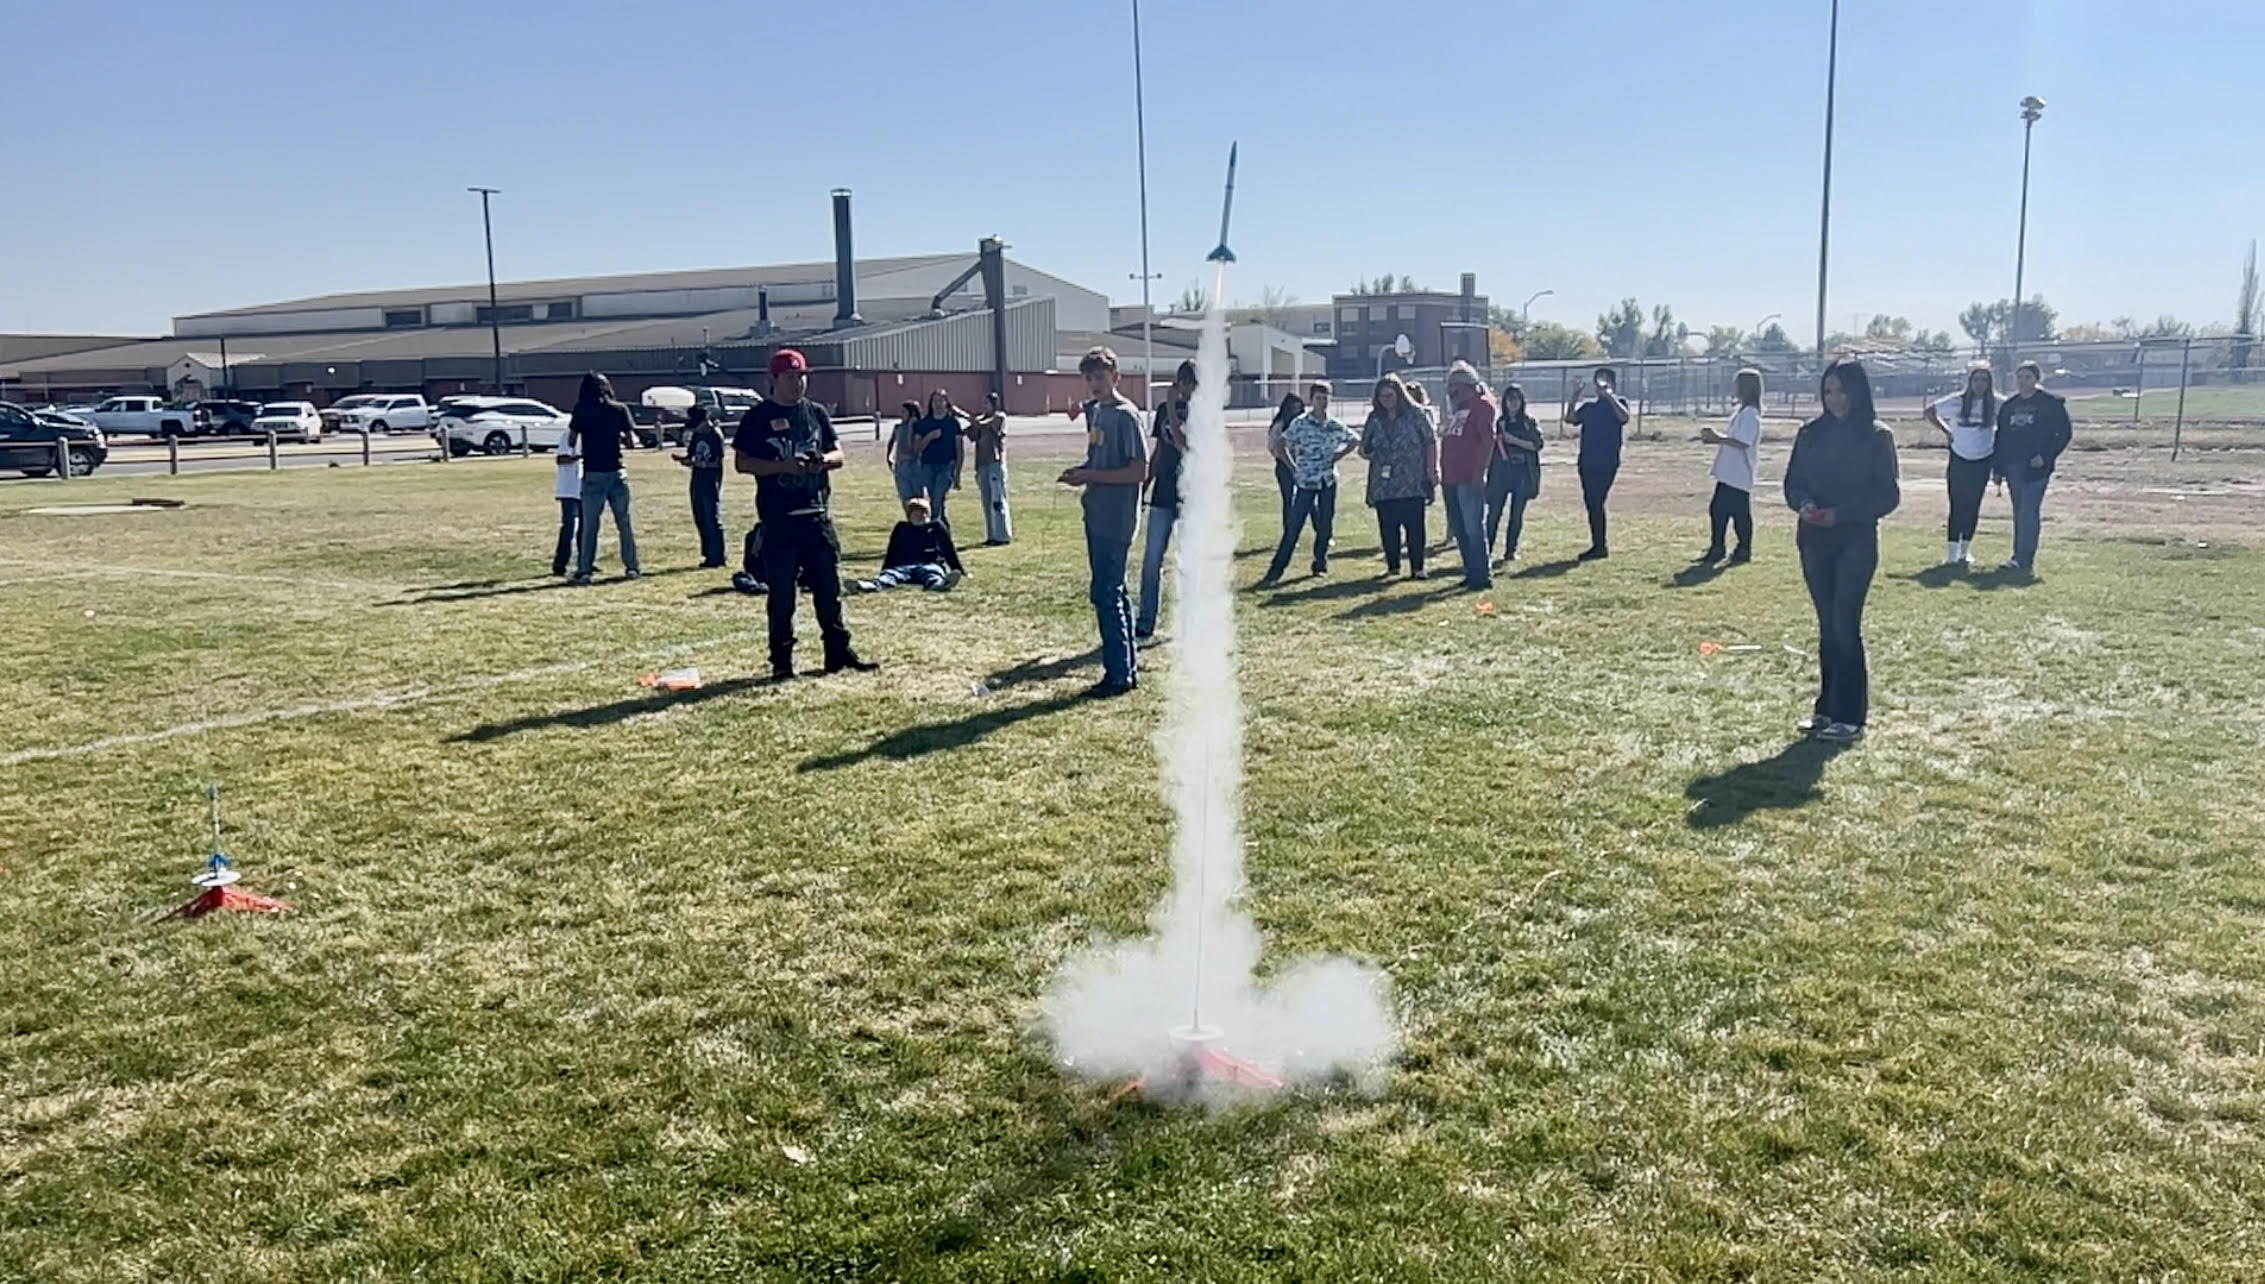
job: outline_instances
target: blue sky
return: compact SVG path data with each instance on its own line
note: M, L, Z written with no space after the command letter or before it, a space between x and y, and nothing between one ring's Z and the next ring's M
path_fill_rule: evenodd
M497 264L505 278L717 266L829 256L828 187L856 189L862 254L953 252L997 232L1023 262L1135 299L1138 240L1128 5L1111 0L844 0L831 4L614 3L16 0L0 9L12 84L4 138L12 198L0 204L0 330L160 332L174 314L323 292L471 281L483 274L475 182L497 187ZM1825 0L1643 2L1146 0L1151 241L1165 299L1205 274L1228 142L1242 144L1230 297L1252 299L1269 283L1316 301L1363 275L1394 271L1443 288L1468 269L1499 303L1553 288L1534 313L1583 326L1624 294L1671 305L1691 325L1740 324L1780 311L1797 337L1813 328ZM2050 101L2037 135L2027 280L2073 322L2169 312L2199 323L2230 321L2241 254L2265 229L2265 7L2252 0L1844 0L1830 323L1885 311L1951 330L1964 303L2011 293L2024 93Z

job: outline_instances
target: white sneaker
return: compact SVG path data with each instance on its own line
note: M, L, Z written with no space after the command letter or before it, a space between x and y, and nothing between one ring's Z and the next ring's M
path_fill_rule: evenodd
M1964 547L1963 543L1956 541L1946 542L1946 550L1943 565L1950 566L1961 564L1965 559Z

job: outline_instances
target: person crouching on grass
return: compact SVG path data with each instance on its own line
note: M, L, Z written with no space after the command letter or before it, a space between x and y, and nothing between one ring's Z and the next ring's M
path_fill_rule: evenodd
M873 578L851 582L850 589L858 593L876 593L907 584L917 584L928 590L945 591L955 586L966 574L948 528L932 519L927 501L917 496L905 503L905 519L893 529L884 557L882 571Z
M1862 635L1862 615L1879 556L1877 524L1900 504L1897 456L1892 431L1877 422L1868 375L1854 358L1841 358L1823 373L1820 394L1825 413L1799 429L1783 480L1785 502L1798 513L1797 550L1819 624L1820 691L1812 714L1798 728L1826 742L1849 744L1862 735L1868 716L1868 665Z
M1092 397L1084 404L1088 452L1083 464L1063 471L1058 482L1083 489L1082 504L1090 578L1089 596L1098 616L1104 677L1085 693L1092 698L1111 698L1137 689L1137 653L1133 636L1133 614L1124 583L1131 545L1138 523L1141 488L1147 477L1147 461L1137 407L1118 391L1118 359L1110 348L1101 345L1086 352L1078 368Z
M793 679L794 620L797 582L808 584L821 632L827 675L843 671L871 672L879 667L856 655L843 617L838 535L830 517L830 473L843 466L843 454L826 410L807 399L808 363L800 351L782 348L770 358L770 394L746 413L733 442L736 471L756 478L769 633L769 654L773 681Z
M1761 372L1751 368L1738 371L1734 384L1738 405L1724 431L1703 425L1700 440L1718 447L1711 474L1716 483L1709 509L1711 542L1695 562L1710 566L1725 559L1725 533L1734 527L1737 541L1727 560L1733 565L1750 561L1753 524L1750 495L1757 482L1763 388Z
M673 456L675 462L689 470L691 508L702 551L701 568L719 568L725 565L725 540L721 518L724 443L720 433L711 421L706 405L693 405L687 415L686 452Z
M1326 382L1317 381L1309 386L1305 410L1283 430L1279 462L1288 462L1293 472L1292 509L1270 567L1257 586L1268 589L1278 584L1293 555L1301 532L1310 518L1314 531L1312 575L1327 575L1337 497L1337 464L1359 447L1360 437L1328 414L1332 391Z

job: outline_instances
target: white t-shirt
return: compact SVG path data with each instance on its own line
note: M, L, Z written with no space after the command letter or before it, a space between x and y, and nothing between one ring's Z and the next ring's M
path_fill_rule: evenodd
M1938 415L1951 431L1950 449L1961 458L1971 461L1992 459L1995 447L1995 427L1986 417L1982 399L1975 400L1972 420L1962 420L1960 414L1963 398L1962 394L1952 394L1934 403Z
M1761 438L1761 416L1758 408L1742 405L1733 416L1724 432L1733 442L1743 443L1743 447L1725 444L1719 447L1712 469L1714 479L1733 488L1750 492L1756 488L1758 471L1758 449Z
M581 495L582 464L579 455L570 450L563 439L556 451L556 478L553 497L579 499Z

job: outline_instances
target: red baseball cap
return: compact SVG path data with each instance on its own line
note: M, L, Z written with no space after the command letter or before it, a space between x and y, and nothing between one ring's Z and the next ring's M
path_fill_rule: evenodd
M770 374L775 375L793 372L807 372L809 368L807 360L800 351L786 347L774 353L769 361L768 369Z

